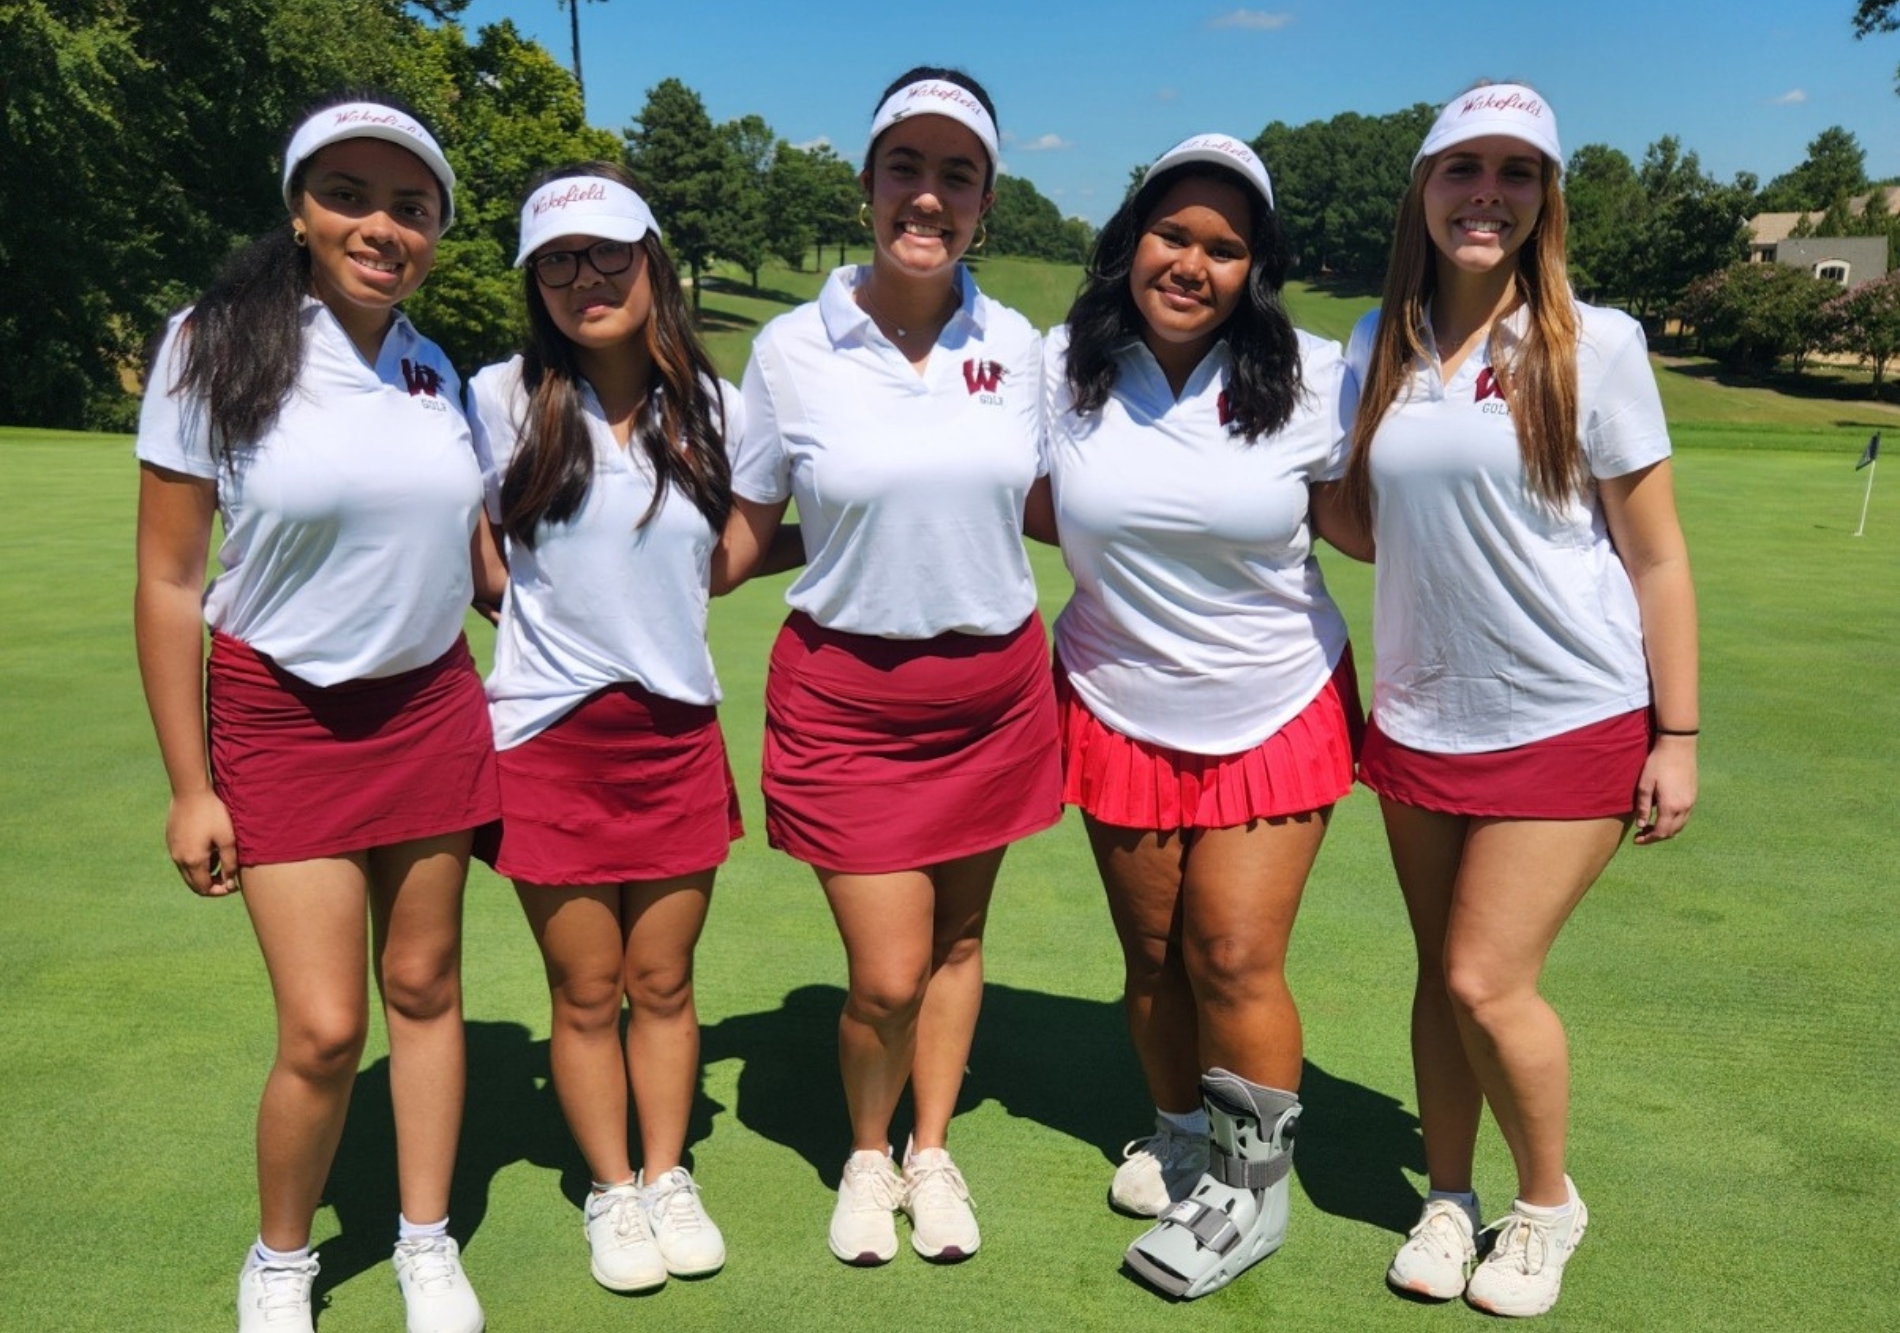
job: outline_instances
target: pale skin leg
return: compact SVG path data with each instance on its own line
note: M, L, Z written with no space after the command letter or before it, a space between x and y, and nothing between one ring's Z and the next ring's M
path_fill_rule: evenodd
M544 959L553 1009L549 1062L565 1118L596 1182L619 1183L633 1177L626 1128L629 1084L638 1114L643 1164L649 1179L680 1165L698 1076L699 1029L693 995L693 956L708 910L715 872L711 871L662 880L576 888L516 884L518 896ZM624 1052L618 1030L623 996L632 1007Z
M915 1116L912 1144L916 1149L942 1148L967 1064L982 996L981 942L990 895L1006 849L998 848L920 870L870 876L817 869L846 950L849 977L847 998L840 1019L840 1065L852 1127L853 1151L882 1151L890 1144L890 1123L907 1080L911 1084Z
M1560 928L1613 855L1629 823L1628 817L1586 820L1487 819L1444 815L1386 800L1382 804L1402 890L1413 922L1419 960L1419 982L1414 1004L1413 1046L1428 1167L1434 1189L1468 1190L1481 1093L1514 1157L1520 1199L1535 1205L1561 1205L1569 1199L1563 1176L1570 1076L1563 1024L1537 989L1543 966Z
M1331 808L1229 828L1179 832L1121 829L1088 819L1089 833L1124 953L1129 1028L1158 1108L1179 1113L1198 1107L1200 1073L1219 1066L1255 1083L1296 1092L1301 1080L1303 1052L1299 1014L1284 975L1288 944L1304 885L1323 838Z

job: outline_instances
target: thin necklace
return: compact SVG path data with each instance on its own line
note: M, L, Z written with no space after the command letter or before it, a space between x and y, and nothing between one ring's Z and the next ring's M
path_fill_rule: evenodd
M889 323L899 340L911 337L911 330L897 324L878 309L870 295L868 281L855 289L858 303L876 321ZM957 291L954 284L946 294L942 318L938 325L939 329L946 323L957 302Z

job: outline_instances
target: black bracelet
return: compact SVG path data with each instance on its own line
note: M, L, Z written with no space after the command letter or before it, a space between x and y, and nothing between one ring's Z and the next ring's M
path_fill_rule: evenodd
M1661 736L1694 737L1699 736L1699 729L1669 729L1658 726L1654 729L1656 734Z

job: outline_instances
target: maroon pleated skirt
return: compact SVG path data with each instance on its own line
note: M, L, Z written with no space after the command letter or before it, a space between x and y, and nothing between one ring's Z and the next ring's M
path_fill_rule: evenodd
M235 638L214 632L207 670L209 750L214 787L232 817L241 865L274 864L335 856L471 829L497 817L500 809L493 738L482 685L465 638L430 665L392 676L321 687L308 684Z
M1055 670L1062 728L1065 800L1104 824L1141 829L1219 828L1240 826L1255 820L1303 813L1331 805L1350 791L1363 717L1349 648L1316 697L1292 720L1251 750L1209 757L1129 738L1107 726L1078 698L1058 660Z
M763 776L769 843L818 868L849 873L872 874L920 868L999 847L1055 824L1061 816L1061 781L1056 712L1044 627L1036 614L1010 635L978 636L953 633L922 641L890 640L823 629L802 612L791 614L772 651L767 684Z
M600 885L671 878L705 871L727 860L731 842L744 833L739 805L715 708L661 697L635 683L627 682L595 692L556 722L521 745L499 752L503 819L477 837L476 854L510 879L545 886Z
M1361 781L1384 798L1425 809L1464 816L1531 819L1594 819L1632 814L1636 787L1653 740L1648 709L1639 709L1523 746L1479 753L1443 754L1412 749L1388 738L1378 727L1376 714L1369 725L1360 770Z

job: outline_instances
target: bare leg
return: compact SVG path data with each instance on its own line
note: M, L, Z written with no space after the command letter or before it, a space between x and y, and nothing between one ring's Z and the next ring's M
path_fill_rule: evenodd
M693 991L693 956L708 911L715 871L709 869L696 875L622 886L621 915L625 932L624 986L631 1008L626 1051L626 1066L638 1113L645 1177L649 1181L680 1165L699 1071L699 1029Z
M367 1031L365 906L367 899L366 868L356 857L245 867L243 896L270 976L277 1015L277 1052L259 1104L256 1145L261 1237L274 1250L295 1250L309 1243L311 1223L336 1153Z
M373 849L369 855L376 976L381 990L389 1036L391 1094L395 1120L401 1211L413 1223L427 1223L446 1218L465 1095L466 1063L460 972L462 899L471 834L460 833Z
M934 899L931 971L919 1013L910 1077L915 1118L913 1141L918 1150L943 1147L967 1066L982 1000L983 978L981 947L989 902L1006 848L998 849L944 863L933 869Z

